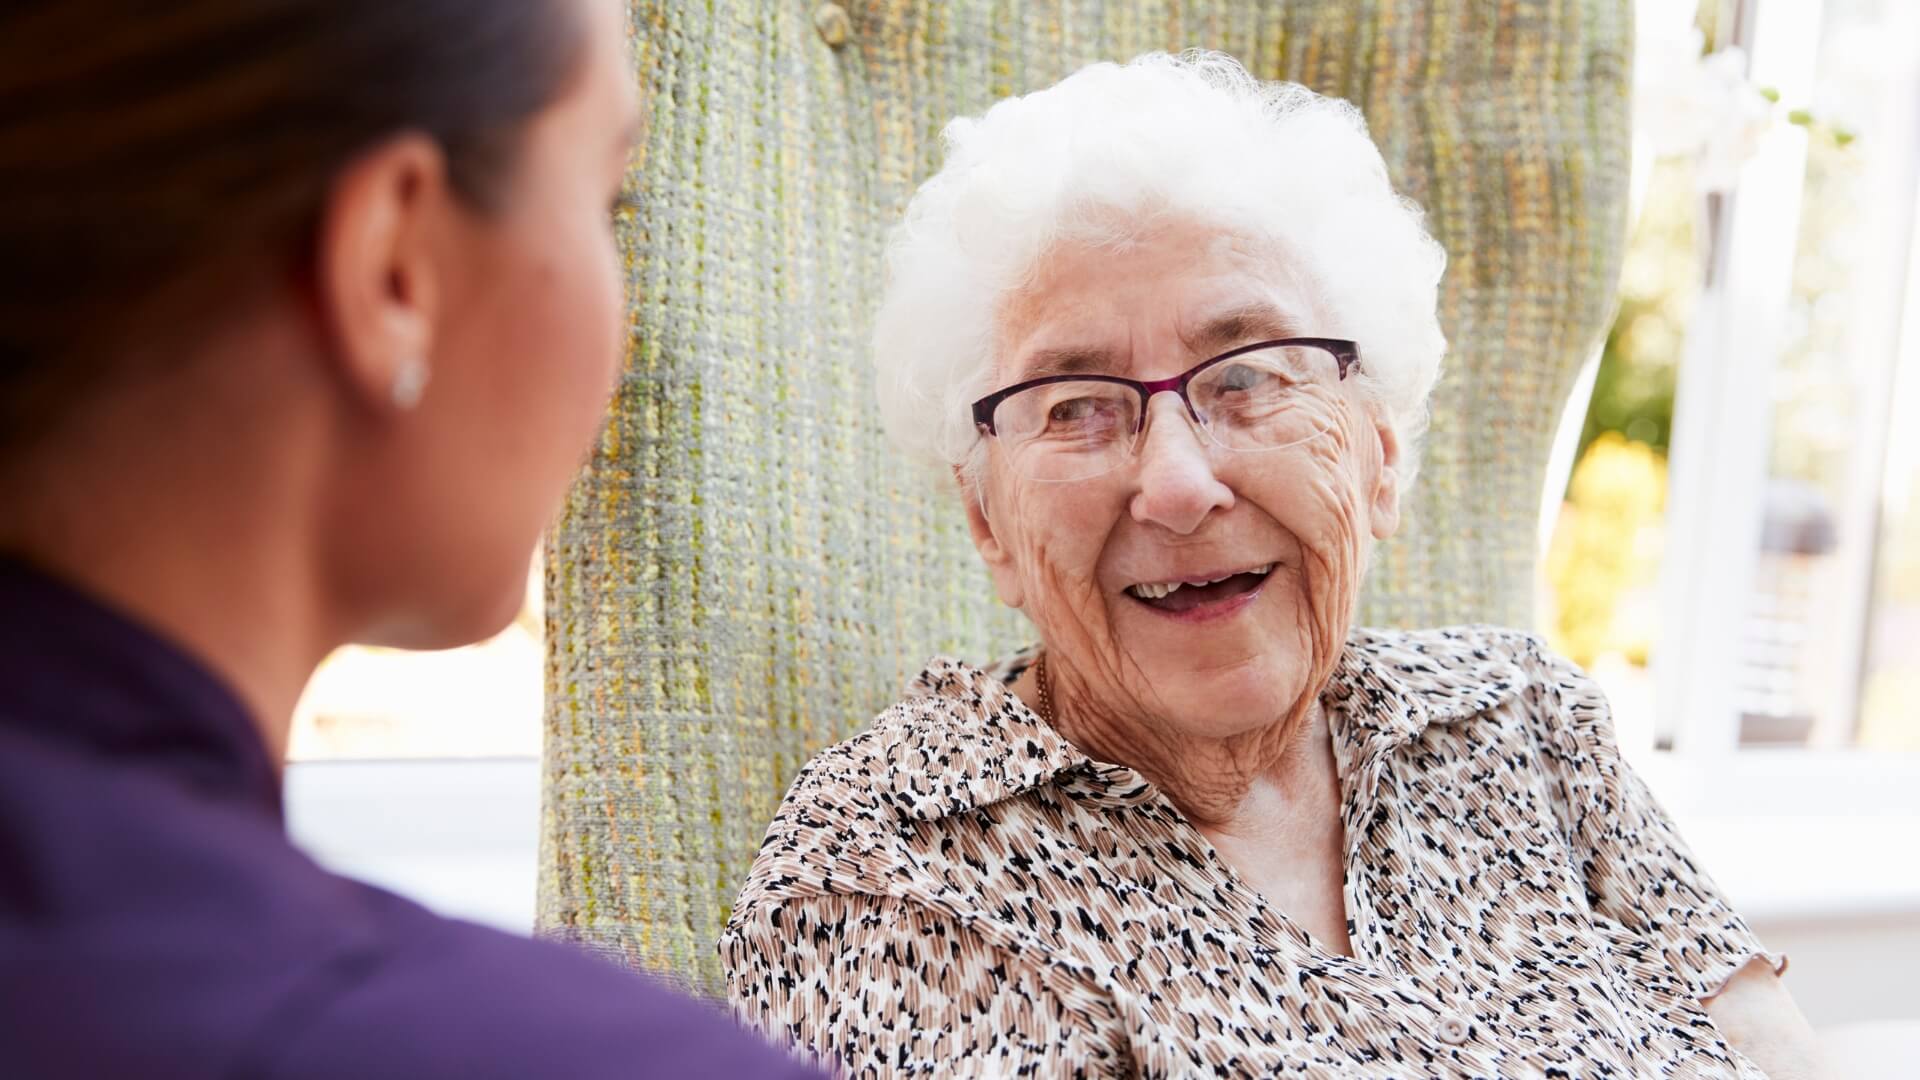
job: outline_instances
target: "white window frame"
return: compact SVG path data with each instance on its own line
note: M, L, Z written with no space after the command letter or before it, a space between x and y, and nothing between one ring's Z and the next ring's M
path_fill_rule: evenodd
M1662 635L1653 659L1658 740L1684 754L1719 755L1736 750L1741 722L1735 689L1740 645L1756 577L1772 426L1771 375L1784 342L1807 161L1807 132L1784 122L1771 129L1734 190L1710 208L1707 276L1679 372L1669 462L1668 536L1661 578ZM1891 425L1893 390L1901 366L1911 373L1920 333L1920 231L1914 228L1916 210L1888 223L1880 262L1861 268L1862 293L1854 321L1863 342L1858 376L1877 390L1881 408L1866 410L1859 428L1847 496L1838 509L1840 588L1824 600L1819 639L1829 642L1822 680L1811 692L1827 708L1813 740L1821 748L1848 746L1856 723ZM1752 80L1778 89L1787 104L1811 101L1822 28L1822 0L1747 0L1739 6L1735 39L1750 51ZM1911 121L1874 130L1880 160L1901 163L1874 175L1881 189L1914 188L1920 137ZM1914 200L1890 197L1904 211ZM1909 9L1899 16L1920 23Z

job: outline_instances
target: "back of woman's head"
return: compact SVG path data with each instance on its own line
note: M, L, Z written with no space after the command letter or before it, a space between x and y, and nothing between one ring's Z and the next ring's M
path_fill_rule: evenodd
M449 181L461 197L483 211L503 195L523 123L564 92L582 43L572 6L555 0L186 0L163 4L106 0L28 0L0 8L0 454L49 425L138 362L160 363L277 271L296 273L331 178L356 153L399 131L424 133L444 150Z

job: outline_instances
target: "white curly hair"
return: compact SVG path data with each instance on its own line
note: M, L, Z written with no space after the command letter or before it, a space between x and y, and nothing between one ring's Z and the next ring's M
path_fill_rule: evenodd
M1288 82L1260 82L1234 59L1218 53L1146 54L1126 64L1091 64L1046 89L997 103L977 118L956 118L945 128L946 163L916 191L886 250L887 283L872 337L878 399L885 428L898 445L924 462L975 473L981 441L971 421L969 403L996 388L995 319L1049 251L1066 243L1115 244L1168 222L1194 223L1282 251L1328 324L1314 332L1360 343L1362 385L1383 410L1402 447L1402 482L1410 483L1446 343L1437 318L1437 289L1447 256L1425 230L1421 208L1393 191L1383 160L1356 107ZM1129 235L1116 235L1116 221L1135 226Z

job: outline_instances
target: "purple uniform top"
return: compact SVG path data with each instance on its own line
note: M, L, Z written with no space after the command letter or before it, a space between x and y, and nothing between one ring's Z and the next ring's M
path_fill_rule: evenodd
M0 1078L23 1080L58 1077L227 1080L499 1078L810 1077L816 1074L734 1027L721 1012L573 950L439 917L396 895L326 872L289 844L285 834L276 771L244 709L220 682L181 652L114 612L20 564L0 557Z

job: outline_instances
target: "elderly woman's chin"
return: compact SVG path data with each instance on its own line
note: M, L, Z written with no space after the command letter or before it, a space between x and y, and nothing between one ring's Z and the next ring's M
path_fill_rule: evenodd
M1226 738L1243 732L1268 729L1296 708L1314 681L1316 666L1331 665L1332 657L1316 660L1309 626L1312 614L1291 574L1277 566L1248 592L1216 606L1229 610L1202 613L1201 619L1126 595L1122 598L1115 622L1116 639L1151 694L1152 711L1163 722L1195 738Z

